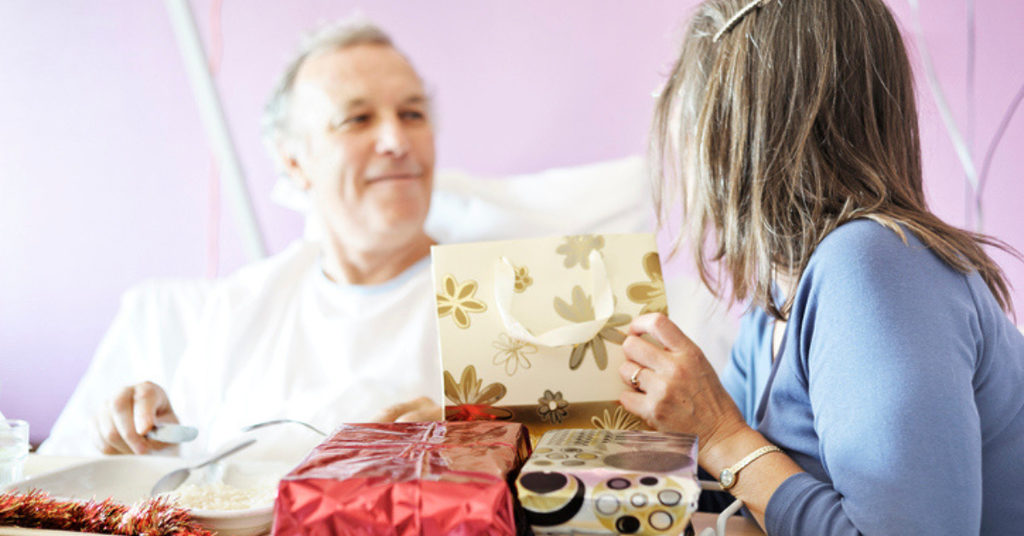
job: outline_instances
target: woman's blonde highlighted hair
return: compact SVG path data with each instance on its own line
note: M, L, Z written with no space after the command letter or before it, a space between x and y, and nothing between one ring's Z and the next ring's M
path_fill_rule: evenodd
M721 297L725 275L733 301L750 299L776 318L785 319L792 305L792 292L780 305L771 290L778 275L798 279L819 242L839 225L858 218L870 218L903 236L902 224L944 261L961 272L978 271L1004 310L1012 311L1011 294L1003 272L981 248L988 244L1020 256L1000 240L951 227L928 211L923 190L918 125L911 68L896 22L882 0L770 0L749 11L713 42L713 38L749 0L707 0L697 9L685 34L681 53L657 103L651 138L651 169L660 183L658 192L659 221L664 224L680 201L684 206L688 233L679 237L677 248L688 236L704 284Z

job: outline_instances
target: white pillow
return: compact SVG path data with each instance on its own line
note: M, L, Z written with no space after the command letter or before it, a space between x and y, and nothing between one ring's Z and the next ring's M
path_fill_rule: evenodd
M448 243L593 233L621 233L654 231L652 197L643 159L638 156L580 166L551 169L540 172L497 179L483 179L456 172L442 172L436 177L431 209L425 226L428 233L441 243Z

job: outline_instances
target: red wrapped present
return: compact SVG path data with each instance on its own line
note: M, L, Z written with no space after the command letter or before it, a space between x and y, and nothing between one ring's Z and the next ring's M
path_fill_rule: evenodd
M490 422L430 422L426 423L363 424L341 425L330 438L315 448L299 466L281 480L275 504L273 534L277 536L305 534L383 535L418 535L422 534L493 535L517 533L509 480L530 453L525 429L521 424Z

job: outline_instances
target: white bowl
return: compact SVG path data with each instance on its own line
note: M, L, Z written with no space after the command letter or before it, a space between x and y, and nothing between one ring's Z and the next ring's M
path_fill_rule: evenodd
M74 499L92 499L101 500L109 497L116 501L129 504L148 497L152 487L161 476L188 463L180 458L152 456L110 456L38 475L0 489L2 491L40 489L55 497ZM249 536L268 532L271 526L273 504L269 503L243 510L207 510L192 508L191 512L195 520L206 528L223 536ZM278 480L291 469L290 465L272 462L241 461L235 462L228 460L223 462L215 469L224 483L235 487L244 488L272 480ZM207 475L202 470L194 471L187 483L202 483Z

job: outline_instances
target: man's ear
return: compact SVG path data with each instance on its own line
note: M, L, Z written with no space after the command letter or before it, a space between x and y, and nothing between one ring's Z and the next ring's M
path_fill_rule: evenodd
M283 164L284 169L294 186L303 191L307 191L311 188L311 183L302 166L297 155L297 148L294 141L290 142L281 142L277 144L278 157Z

